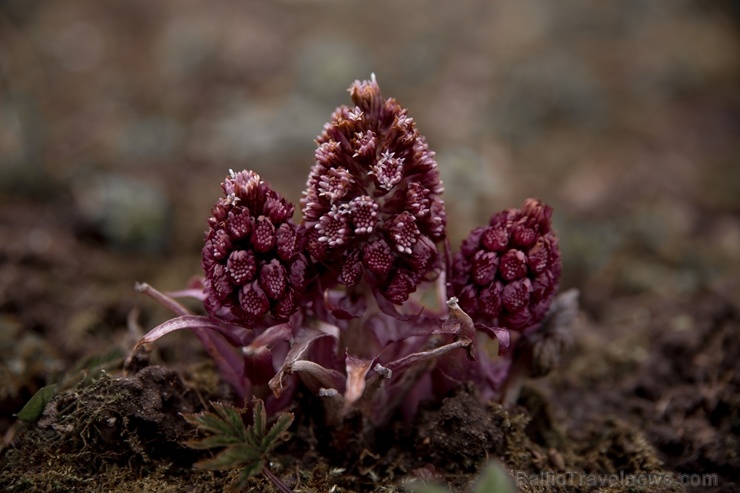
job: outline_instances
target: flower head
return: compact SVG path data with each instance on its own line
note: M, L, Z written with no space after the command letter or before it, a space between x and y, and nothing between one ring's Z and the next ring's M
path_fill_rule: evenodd
M205 274L204 286L205 298L204 305L212 317L253 327L272 321L285 320L296 311L305 281L307 262L303 246L303 227L291 223L294 206L281 197L253 171L244 171L237 173L232 172L222 184L225 197L219 199L213 208L202 256L202 263Z
M463 243L453 262L450 282L454 293L458 298L461 308L478 321L488 325L496 325L515 330L523 330L543 320L551 303L560 278L561 260L557 238L551 226L552 208L537 200L527 199L522 209L510 209L496 214L491 218L488 226L474 229Z
M575 294L552 302L562 268L557 238L551 226L551 207L529 198L521 209L510 209L493 215L488 225L471 231L446 271L450 297L445 304L438 288L409 300L410 294L435 278L443 263L436 245L445 239L446 219L437 162L406 111L395 99L383 99L374 76L368 81L356 82L349 88L354 107L339 106L318 138L314 161L301 204L304 220L297 226L291 219L295 208L252 171L231 172L222 183L223 195L212 208L201 259L206 278L171 296L193 296L203 300L208 316L196 316L169 296L143 283L137 287L178 315L151 330L138 344L149 343L175 330L192 328L240 398L274 392L265 405L274 411L289 404L299 384L324 400L327 425L338 425L358 412L374 426L384 426L400 410L410 418L421 401L445 395L467 381L477 385L484 400L495 397L514 404L522 375L542 375L554 366L567 341L567 331L577 311ZM492 358L479 336L484 334L498 341L499 358ZM425 287L440 288L446 279L439 276ZM424 302L438 296L436 307Z
M440 267L435 244L445 237L446 216L441 195L443 189L434 155L405 109L394 99L383 99L374 76L370 81L356 81L349 89L355 107L342 106L336 109L317 142L314 165L309 175L301 205L307 230L309 253L342 284L354 285L364 278L386 298L396 304L404 302L419 283Z

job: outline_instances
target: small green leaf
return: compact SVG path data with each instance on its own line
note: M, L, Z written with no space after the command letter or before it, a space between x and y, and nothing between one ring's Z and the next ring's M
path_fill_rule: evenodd
M200 469L217 470L226 470L234 468L248 466L258 461L262 461L262 455L259 451L245 445L240 444L227 447L213 458L204 460L196 463L194 466Z
M256 447L263 449L262 438L266 432L266 413L264 409L263 401L257 398L253 398L253 425L247 429L246 441Z
M260 399L255 398L253 401L253 415L254 421L253 426L255 435L258 437L263 437L267 434L266 427L266 413L263 401Z
M291 413L282 413L279 417L268 433L263 438L261 444L262 448L266 453L277 445L277 442L281 435L289 429L294 419L294 415Z
M238 437L219 435L212 435L212 436L197 440L191 440L184 443L189 447L195 449L202 450L233 445L243 443Z
M485 466L474 490L475 493L487 493L491 492L502 493L515 493L518 491L512 479L504 467L498 461L492 461Z
M189 423L194 425L203 431L207 431L219 435L233 435L233 430L229 424L213 413L203 411L205 412L194 414L183 414L183 416Z
M240 482L246 482L247 479L252 476L255 476L261 473L265 466L265 460L260 460L245 466L240 476Z
M38 390L24 406L16 416L23 421L31 423L36 422L41 416L46 406L51 400L55 396L57 384L50 384Z
M221 403L213 403L214 408L224 421L229 424L231 431L241 442L245 442L246 430L243 422L242 415L247 409L238 409L230 405Z
M275 424L268 430L266 413L263 401L254 398L253 405L253 414L254 422L252 426L245 427L242 416L246 409L239 409L224 403L211 403L215 412L204 412L196 414L183 414L184 419L204 432L209 432L211 435L201 439L192 440L184 443L189 447L201 450L224 447L215 457L198 462L195 466L202 469L222 470L240 467L242 480L250 476L261 473L265 466L265 454L275 446L282 435L290 426L294 418L292 414L284 413L279 416Z

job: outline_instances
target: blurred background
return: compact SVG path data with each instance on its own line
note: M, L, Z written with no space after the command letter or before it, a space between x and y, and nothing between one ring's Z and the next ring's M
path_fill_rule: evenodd
M395 96L408 110L436 154L445 183L452 245L499 209L521 206L526 197L538 197L553 205L564 257L563 287L580 287L586 312L595 318L606 317L604 301L629 296L682 297L709 287L737 294L740 244L740 1L644 0L589 2L583 0L357 1L336 0L214 1L0 0L0 357L61 368L90 348L121 339L131 307L152 305L133 292L134 281L147 281L164 290L177 289L200 271L199 254L207 217L228 169L252 168L297 204L313 159L314 139L337 105L349 103L348 85L375 73L386 97ZM19 375L8 362L2 372ZM24 367L22 375L45 373Z

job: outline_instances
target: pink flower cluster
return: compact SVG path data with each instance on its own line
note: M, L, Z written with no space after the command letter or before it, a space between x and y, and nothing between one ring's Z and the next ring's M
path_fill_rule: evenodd
M304 247L304 231L302 226L297 226L290 221L295 207L281 197L253 171L243 171L230 174L222 184L224 195L213 207L206 239L202 252L202 265L205 273L204 286L206 310L215 318L240 324L248 327L263 326L271 320L286 321L297 309L305 288L308 262Z
M552 208L535 199L527 199L522 209L511 209L492 215L488 226L474 229L464 241L454 258L450 279L454 292L459 299L460 307L477 321L522 331L540 322L545 316L552 302L561 275L561 261L557 238L551 226Z
M383 99L376 78L351 85L352 106L339 106L318 138L315 159L301 203L302 221L293 223L294 207L252 171L231 172L222 183L223 194L212 210L202 254L203 280L180 294L201 298L207 315L193 315L169 296L143 284L138 287L179 315L148 332L139 344L151 342L176 329L193 329L240 397L258 394L272 411L284 407L300 384L324 399L328 422L337 423L350 413L359 412L375 425L384 424L399 406L409 416L421 400L438 397L469 380L480 386L482 397L502 396L512 366L514 344L546 326L548 318L562 321L568 317L549 316L562 269L558 243L551 224L552 209L538 200L528 199L522 209L510 209L493 215L488 225L472 231L454 256L445 247L446 216L437 161L406 110L394 99ZM498 339L499 355L489 354L480 337ZM435 296L410 296L424 287Z
M357 82L349 89L355 107L340 106L334 113L318 139L314 165L310 172L301 205L308 234L308 250L316 261L335 279L345 286L354 286L364 279L390 301L399 304L407 300L418 284L440 269L436 244L445 238L446 219L444 205L440 197L443 190L434 156L405 109L394 99L383 99L378 85L374 78L370 81Z

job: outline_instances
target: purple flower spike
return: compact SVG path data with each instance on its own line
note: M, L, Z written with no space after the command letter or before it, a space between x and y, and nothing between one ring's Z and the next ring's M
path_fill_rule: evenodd
M538 200L527 199L521 209L508 209L492 216L488 225L473 229L454 256L448 253L443 189L435 158L407 112L395 99L383 99L375 77L350 86L352 105L337 108L316 141L315 159L301 203L302 221L297 226L291 219L295 208L252 171L230 172L222 184L223 196L213 205L202 252L203 277L181 291L165 294L143 283L136 287L175 313L176 317L153 328L137 345L151 343L175 330L193 330L239 398L264 397L270 413L290 405L301 385L323 401L325 424L347 431L359 414L364 422L358 431L386 425L399 412L410 419L421 401L442 397L468 381L477 386L483 399L497 398L506 405L515 405L524 378L542 376L554 368L567 345L569 329L577 314L577 292L554 297L561 274L561 256L551 223L552 209ZM186 296L202 300L207 316L194 315L172 298ZM481 335L497 340L499 354L494 357ZM335 437L337 445L347 434L343 432Z
M317 139L318 147L301 204L308 236L307 249L329 274L330 281L352 286L364 279L384 297L394 303L401 304L415 291L419 283L441 268L435 244L444 239L446 222L444 204L440 197L443 190L434 156L405 109L394 99L383 99L374 75L369 81L356 81L349 89L354 107L340 106Z
M537 200L527 199L522 210L510 209L496 214L491 218L488 227L475 229L464 242L453 261L451 279L452 290L459 299L461 308L471 315L476 322L521 331L542 321L551 303L560 278L561 260L557 238L551 226L552 208Z
M232 172L222 184L225 197L218 200L213 208L202 256L202 263L205 274L204 287L205 297L204 304L211 317L249 327L262 327L289 318L298 308L298 301L304 288L307 260L303 252L304 227L293 224L290 219L294 211L294 206L281 197L253 171L244 171L237 173Z

